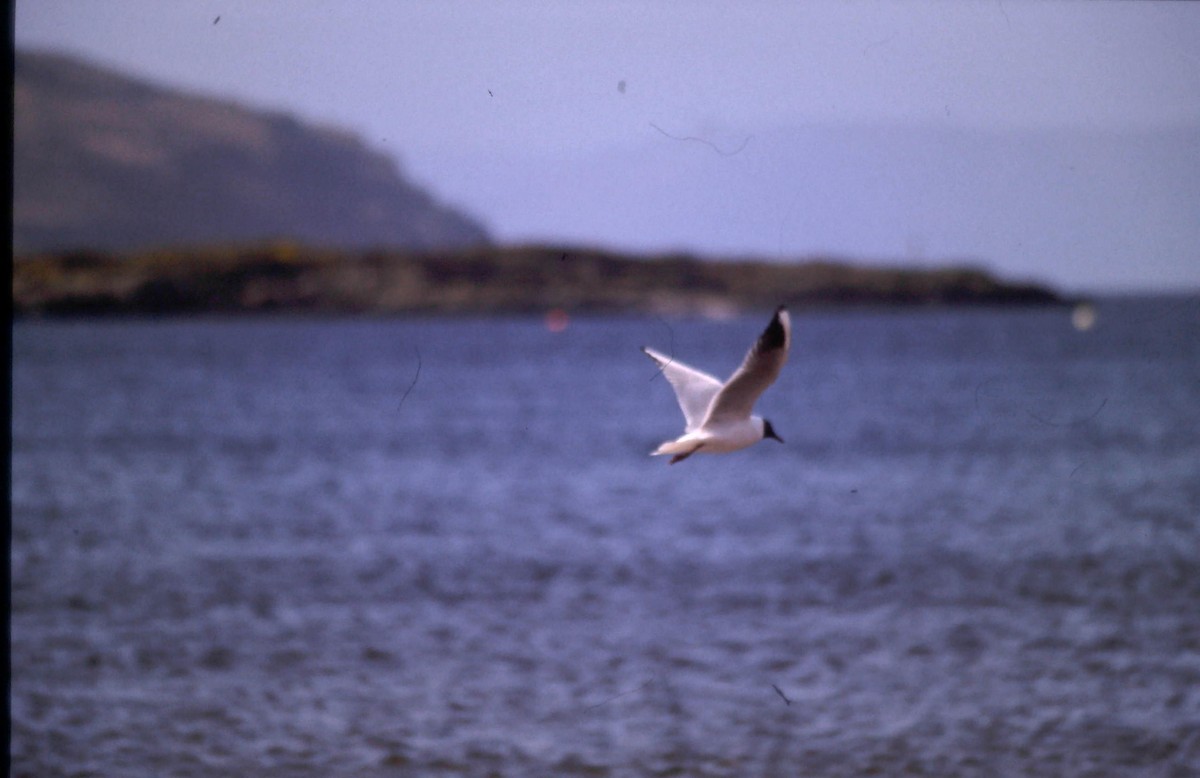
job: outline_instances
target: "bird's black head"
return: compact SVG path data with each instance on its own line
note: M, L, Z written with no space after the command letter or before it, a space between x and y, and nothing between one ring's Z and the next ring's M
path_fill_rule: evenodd
M777 435L773 427L769 421L764 419L764 424L763 435L764 439L770 438L782 443L784 442L782 438Z

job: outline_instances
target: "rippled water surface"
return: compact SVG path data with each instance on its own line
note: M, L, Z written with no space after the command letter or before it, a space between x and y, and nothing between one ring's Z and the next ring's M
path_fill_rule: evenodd
M696 456L674 467L645 454L682 427L669 387L637 348L647 343L720 375L732 370L767 319L762 315L722 322L652 318L578 319L558 334L536 320L21 322L14 329L12 500L12 775L563 776L1113 775L1190 776L1200 765L1200 301L1178 299L1100 304L1095 328L1078 333L1065 310L795 314L792 361L759 406L785 440L723 457Z

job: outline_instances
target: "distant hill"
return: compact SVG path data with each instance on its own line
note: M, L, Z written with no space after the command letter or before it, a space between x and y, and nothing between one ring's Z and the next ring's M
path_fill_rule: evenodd
M437 202L426 192L404 178L393 159L371 149L349 132L306 124L286 114L255 111L230 102L180 93L55 54L20 52L15 56L13 251L19 253L67 249L128 250L168 245L289 239L311 245L344 248L379 246L425 249L479 245L489 241L485 228L469 217Z

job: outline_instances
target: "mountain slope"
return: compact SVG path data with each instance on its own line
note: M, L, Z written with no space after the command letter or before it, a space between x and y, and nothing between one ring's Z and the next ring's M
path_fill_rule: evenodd
M13 248L16 253L72 248L125 250L162 245L284 239L343 248L386 246L420 249L468 246L488 242L484 228L469 217L436 203L431 196L405 179L392 159L371 149L349 132L304 124L287 115L251 110L233 103L179 93L55 54L17 53L14 80L14 171Z

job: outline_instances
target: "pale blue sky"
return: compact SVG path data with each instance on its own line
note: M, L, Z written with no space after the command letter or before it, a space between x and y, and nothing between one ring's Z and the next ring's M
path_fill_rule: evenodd
M157 81L346 127L395 157L414 179L483 220L499 240L569 241L648 251L672 249L781 258L826 252L884 262L930 263L968 257L1008 277L1039 279L1073 290L1200 288L1200 4L1091 2L705 3L447 3L155 0L90 3L24 0L16 8L16 44L69 52Z

